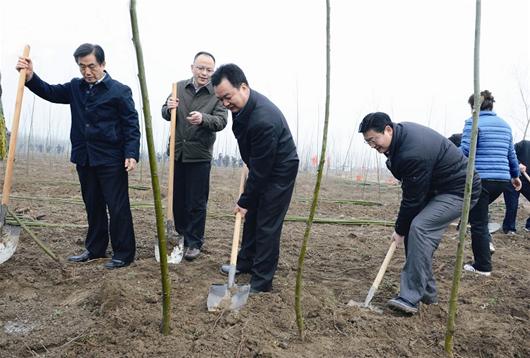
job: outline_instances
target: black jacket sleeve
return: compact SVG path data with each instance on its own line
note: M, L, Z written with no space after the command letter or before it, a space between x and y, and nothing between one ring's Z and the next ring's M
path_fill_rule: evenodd
M432 169L426 167L425 161L419 160L406 160L400 167L400 171L404 174L402 178L402 198L398 215L395 225L395 232L404 236L408 234L412 220L424 207L428 198L432 173Z
M46 100L54 103L69 104L71 101L71 93L70 89L71 83L59 84L55 85L51 85L45 82L34 72L31 80L27 81L25 85L34 93L38 96Z
M239 206L247 209L255 205L259 195L260 190L264 188L271 173L275 162L276 153L278 145L278 135L273 121L261 120L258 125L249 128L250 142L251 149L248 161L249 173L246 184L245 189L238 202Z

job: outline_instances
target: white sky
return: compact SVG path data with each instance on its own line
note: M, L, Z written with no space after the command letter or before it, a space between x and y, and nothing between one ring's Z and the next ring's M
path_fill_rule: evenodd
M394 121L412 121L428 125L447 136L460 131L470 112L466 100L473 91L473 50L475 0L373 0L369 1L331 0L331 81L332 85L328 150L333 163L343 163L353 135L349 156L358 166L376 157L362 141L356 127L364 115L376 110L388 112ZM287 118L303 159L320 148L325 96L325 0L218 1L214 0L188 1L138 0L137 7L155 138L158 150L165 148L169 124L160 118L160 108L175 81L191 77L190 66L195 53L203 49L214 54L218 65L231 62L238 64L245 72L252 88L266 95L278 105ZM4 93L2 100L9 128L11 124L18 74L13 67L26 42L30 45L36 73L50 83L63 83L80 74L71 54L80 43L88 42L100 44L106 52L107 70L112 77L130 86L133 90L138 109L141 114L137 68L131 35L128 0L24 0L0 0L0 68ZM515 140L521 140L524 109L519 92L520 84L529 99L530 43L529 27L530 9L528 0L482 0L481 88L491 90L496 99L495 110L513 126ZM34 134L45 137L49 131L54 139L68 138L70 123L68 106L53 105L36 98L34 116ZM230 121L226 129L219 134L215 150L233 154L235 146ZM24 140L29 127L33 95L26 90L19 139ZM297 125L297 96L298 100L298 130Z

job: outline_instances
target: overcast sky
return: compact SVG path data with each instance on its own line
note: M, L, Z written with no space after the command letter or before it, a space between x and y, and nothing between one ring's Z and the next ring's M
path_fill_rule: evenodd
M403 0L375 0L367 1L331 0L331 81L332 85L328 152L334 161L343 162L347 153L360 165L376 155L362 141L356 127L364 115L374 111L385 111L396 121L411 121L428 125L447 136L463 129L463 121L471 114L466 100L473 91L473 53L475 0ZM176 1L138 0L137 5L155 139L158 149L165 147L169 125L160 117L160 107L170 91L172 82L191 77L190 65L196 52L205 50L215 54L218 65L231 62L238 64L245 72L252 88L269 97L285 114L302 155L315 152L320 145L325 98L325 0L271 0L267 1L231 0ZM106 51L106 68L110 76L132 87L137 108L141 112L137 69L130 27L129 0L76 0L24 1L0 0L0 68L4 93L2 99L7 122L11 126L18 73L13 69L25 43L30 44L35 72L50 83L63 83L80 75L71 53L83 42L99 43ZM521 86L529 99L530 42L529 27L529 0L482 0L481 88L491 90L496 99L495 110L513 126L515 141L521 139L525 112L519 92ZM69 108L63 105L51 105L37 98L34 113L34 131L44 136L50 131L53 138L67 138L70 127ZM214 151L234 153L235 147L230 123L219 136ZM33 95L26 90L21 125L21 141L29 126Z

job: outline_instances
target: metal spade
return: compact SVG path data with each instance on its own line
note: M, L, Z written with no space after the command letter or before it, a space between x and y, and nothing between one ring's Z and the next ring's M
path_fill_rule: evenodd
M228 278L228 284L213 284L210 286L207 301L207 305L208 311L233 310L237 311L245 305L248 299L250 290L250 285L235 285L235 279L236 269L238 249L242 217L239 211L236 215L232 244L230 263ZM247 168L243 167L240 181L239 194L243 192L247 172Z
M8 212L9 197L11 190L15 156L16 144L22 104L22 101L26 79L26 68L19 71L19 79L17 91L14 116L13 120L7 160L5 174L0 211L0 264L8 260L13 255L17 248L20 232L20 227L6 224L6 216ZM29 57L30 45L26 45L23 52L23 57Z
M364 303L359 302L351 300L348 302L348 306L356 306L361 308L365 308L382 314L382 310L379 309L372 306L370 303L377 290L380 283L386 271L388 265L393 255L396 248L396 243L393 239L392 242L388 250L383 262L373 283L371 287L368 292L367 296Z

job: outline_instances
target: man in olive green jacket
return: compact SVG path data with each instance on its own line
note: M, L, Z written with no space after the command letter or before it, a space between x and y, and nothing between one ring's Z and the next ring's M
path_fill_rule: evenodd
M221 131L227 125L227 111L216 97L210 80L215 68L215 57L208 52L198 52L194 58L194 62L191 66L193 78L177 82L177 101L172 100L170 95L162 108L162 117L169 121L171 109L177 108L177 115L175 145L175 160L173 209L175 226L177 232L184 237L184 258L190 261L198 257L204 242L204 236L207 204L209 192L209 183L213 146L216 136L215 132Z

